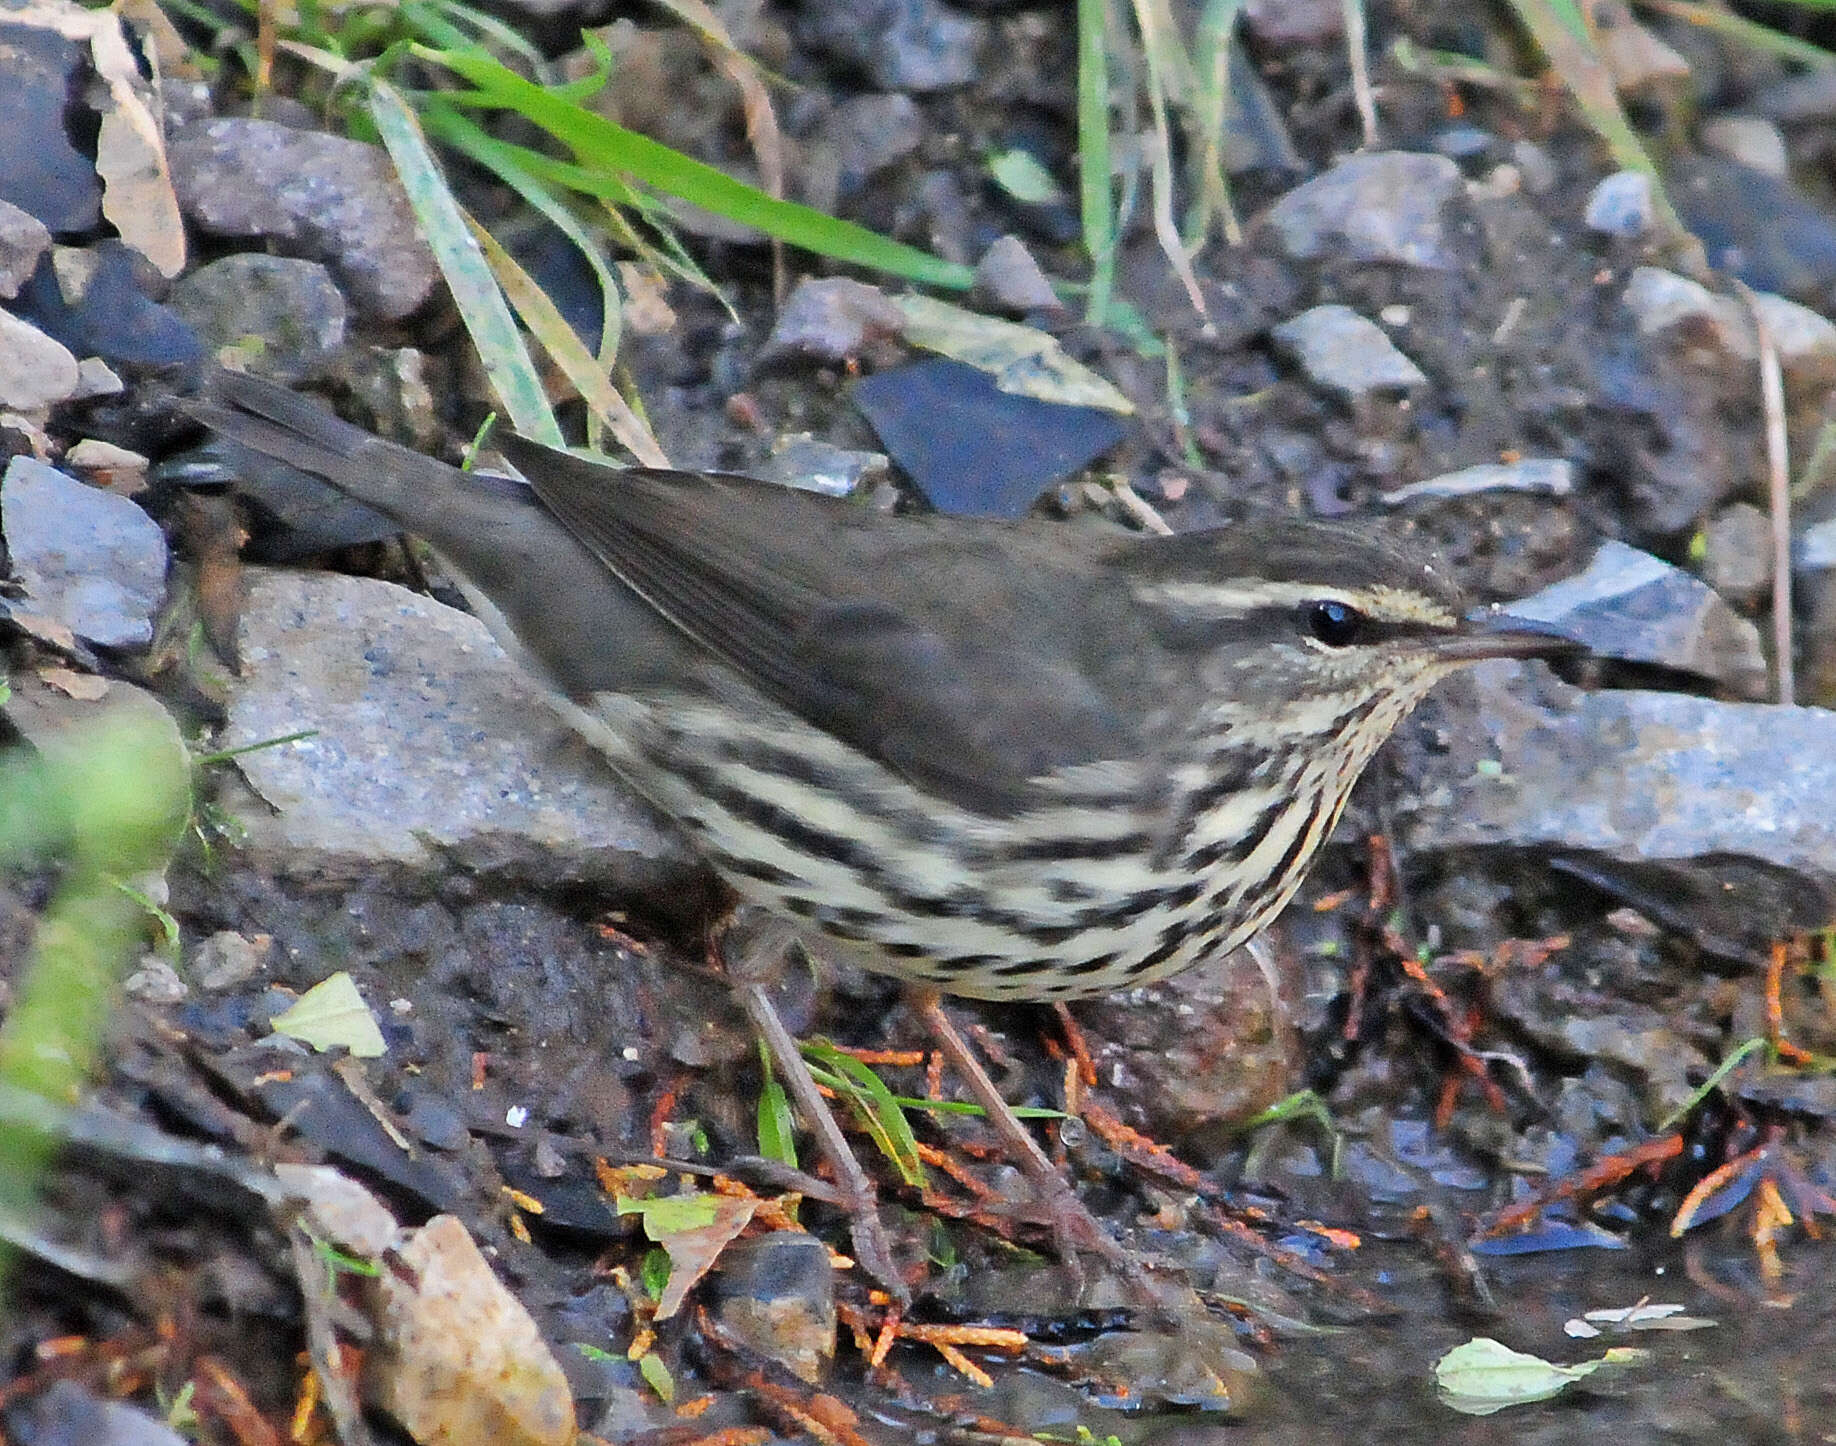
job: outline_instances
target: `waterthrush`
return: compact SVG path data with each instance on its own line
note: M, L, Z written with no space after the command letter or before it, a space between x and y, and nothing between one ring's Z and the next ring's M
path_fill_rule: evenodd
M925 515L889 516L743 477L606 466L510 436L499 445L528 483L468 473L376 438L273 383L225 373L190 410L232 444L322 478L433 544L461 577L468 599L561 711L634 788L683 825L735 893L831 941L864 966L905 980L984 1105L1006 1108L937 1005L937 991L986 999L1067 1000L1147 983L1226 954L1254 937L1291 899L1370 757L1438 678L1480 659L1545 657L1570 645L1544 634L1467 620L1454 586L1429 563L1355 525L1270 518L1170 537ZM1010 1112L999 1125L1050 1182L1059 1178ZM1102 1250L1109 1237L1082 1215L1072 1234ZM869 1226L864 1249L886 1274L884 1244ZM771 1041L786 1068L797 1062L780 1025ZM839 1167L851 1189L866 1189L853 1158Z

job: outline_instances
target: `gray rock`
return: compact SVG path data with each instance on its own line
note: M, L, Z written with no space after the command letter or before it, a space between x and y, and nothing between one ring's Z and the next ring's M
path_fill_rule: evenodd
M1289 191L1267 212L1266 219L1286 252L1297 260L1330 257L1350 261L1390 263L1428 269L1451 269L1457 262L1450 240L1446 208L1462 183L1458 166L1445 156L1410 152L1374 152L1347 157L1323 174Z
M1514 142L1511 151L1512 163L1517 167L1523 189L1531 195L1542 195L1552 190L1559 181L1560 175L1548 151L1534 142L1525 139Z
M4 532L13 572L25 595L17 610L47 615L68 627L79 638L98 647L145 647L153 638L152 618L164 600L168 554L161 530L139 506L125 498L85 484L29 457L14 457L0 482L0 532Z
M222 746L237 747L312 728L314 737L244 754L236 762L257 796L231 804L248 830L248 847L263 864L289 876L352 880L389 872L417 876L459 866L538 887L587 882L615 897L643 898L682 888L696 866L687 845L656 813L624 789L596 754L565 727L475 618L381 581L330 575L251 570L240 645L246 673L229 702Z
M252 978L264 968L273 944L272 936L267 934L246 936L228 929L211 934L198 945L191 963L191 972L200 988L211 992L230 988Z
M265 237L294 252L332 265L356 306L375 319L393 321L408 316L426 302L441 278L386 154L378 148L328 134L299 131L268 121L232 116L184 127L168 145L174 183L186 216L210 235Z
M77 360L64 346L28 322L0 310L0 407L25 412L41 411L72 396L78 388L80 376Z
M1291 47L1320 46L1339 42L1344 32L1345 7L1336 0L1247 0L1243 7L1243 24L1259 45L1278 53Z
M1420 499L1449 499L1489 492L1513 492L1561 497L1570 495L1574 489L1574 465L1563 458L1525 458L1516 462L1480 464L1401 486L1384 493L1379 500L1389 505L1398 506Z
M137 968L122 981L121 989L126 997L146 1004L165 1005L180 1003L189 995L189 987L170 962L157 954L149 953L142 956Z
M883 453L846 449L806 434L786 439L779 443L757 475L765 479L834 497L848 497L869 480L884 476L890 468L889 460Z
M804 42L864 70L878 90L926 92L964 85L975 77L981 50L990 33L988 23L962 14L938 0L821 0L803 6L797 28Z
M1381 327L1340 303L1316 306L1273 329L1273 337L1294 359L1313 384L1356 404L1379 391L1405 391L1428 384L1426 375L1391 342Z
M840 366L903 332L906 318L894 302L876 287L843 277L804 280L789 295L759 356L761 365L795 359Z
M98 397L121 395L125 390L125 385L109 365L99 357L84 357L78 364L79 379L76 391L72 395L72 400L85 400Z
M329 357L344 345L348 308L344 297L325 266L311 260L246 253L218 259L187 275L175 285L169 304L220 357L225 348L239 352L251 371L281 382L300 382L315 376Z
M841 196L851 196L875 176L917 151L925 136L923 116L909 94L864 94L843 100L824 121L819 138L819 148L833 156L837 169L837 183Z
M730 1247L719 1257L719 1313L722 1323L752 1349L777 1362L806 1382L815 1383L835 1351L837 1320L834 1298L834 1271L827 1248L813 1236L793 1231L777 1231Z
M947 260L967 264L973 261L971 238L975 223L971 204L962 184L952 170L934 169L923 175L918 184L914 209L935 254Z
M1787 178L1789 171L1786 141L1778 125L1764 117L1748 115L1727 115L1708 120L1699 129L1699 139L1704 146L1719 155L1781 180Z
M1692 673L1715 681L1746 697L1764 697L1768 674L1758 630L1702 581L1652 555L1616 541L1603 543L1587 570L1506 607L1509 615L1553 625L1561 634L1577 639L1602 656Z
M1754 292L1751 311L1741 299L1715 294L1696 281L1659 268L1639 267L1630 276L1622 298L1642 335L1667 334L1705 346L1731 360L1749 362L1757 357L1759 348L1751 312L1757 312L1776 351L1784 378L1793 385L1826 387L1836 374L1836 324L1809 308L1767 292Z
M1436 152L1458 162L1479 163L1493 153L1501 144L1497 136L1482 127L1468 123L1456 123L1437 133L1433 140Z
M1011 234L1000 237L990 244L975 268L975 293L978 299L1001 311L1019 314L1042 310L1059 310L1062 304L1046 275L1023 241Z
M1836 711L1720 701L1644 690L1583 693L1516 663L1487 663L1470 671L1473 701L1442 709L1434 748L1415 759L1415 777L1397 806L1398 839L1405 850L1446 854L1482 848L1531 850L1564 859L1572 872L1611 887L1622 886L1642 912L1691 929L1707 946L1738 955L1753 936L1825 922L1836 898L1836 746Z
M125 1403L107 1400L74 1380L58 1380L36 1396L18 1403L7 1412L5 1424L9 1438L39 1446L187 1446L186 1438L150 1414Z
M1704 242L1710 266L1739 278L1753 289L1806 300L1824 297L1836 275L1836 220L1823 200L1765 173L1709 153L1677 154L1666 163L1666 189L1686 228Z
M33 215L8 201L0 198L0 298L12 298L36 269L41 258L50 248L52 239L49 229Z
M1690 65L1683 55L1656 34L1630 17L1629 10L1620 10L1617 21L1600 23L1591 38L1611 76L1614 87L1622 96L1638 96L1649 99L1662 94L1674 94L1691 76Z
M1836 518L1808 527L1799 535L1794 548L1793 565L1795 570L1814 572L1836 569Z
M1656 221L1656 206L1651 177L1641 172L1621 171L1603 178L1594 188L1585 207L1583 220L1587 227L1602 234L1625 238L1636 238L1647 233Z
M1757 605L1772 584L1774 556L1770 518L1763 510L1749 503L1734 503L1718 512L1705 529L1701 572L1708 585L1735 605Z
M1304 175L1308 169L1293 140L1288 113L1242 45L1228 47L1228 73L1223 121L1223 160L1226 171L1233 176L1266 169L1294 176Z

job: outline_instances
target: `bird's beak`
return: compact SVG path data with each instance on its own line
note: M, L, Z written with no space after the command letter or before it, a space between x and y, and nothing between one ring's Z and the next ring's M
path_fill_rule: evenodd
M1499 658L1529 659L1568 656L1586 652L1586 645L1563 634L1546 622L1514 616L1495 607L1475 611L1466 617L1462 631L1439 639L1436 644L1436 653L1447 661L1463 663Z

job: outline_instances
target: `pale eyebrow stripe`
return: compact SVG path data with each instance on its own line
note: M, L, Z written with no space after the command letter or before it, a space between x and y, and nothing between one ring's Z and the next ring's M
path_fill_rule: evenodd
M1183 581L1173 581L1142 586L1135 590L1136 598L1147 604L1171 604L1191 608L1216 617L1243 617L1274 607L1295 606L1318 601L1339 601L1361 610L1370 608L1373 600L1356 592L1313 583L1257 583L1252 585Z
M1240 584L1227 581L1213 583L1178 580L1138 586L1133 592L1138 601L1150 606L1178 606L1212 620L1243 619L1260 612L1324 601L1337 601L1379 620L1418 622L1446 626L1459 620L1450 609L1423 605L1410 594L1386 587L1358 590L1306 582Z

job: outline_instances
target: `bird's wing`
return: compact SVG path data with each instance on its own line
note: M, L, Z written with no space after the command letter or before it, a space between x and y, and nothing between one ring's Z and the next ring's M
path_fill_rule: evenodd
M1035 549L1025 558L1002 555L986 530L951 519L876 517L774 484L648 469L617 470L508 438L504 448L562 523L634 591L763 694L914 781L980 813L1011 814L1039 801L1042 777L1069 766L1134 758L1138 751L1134 708L1101 690L1067 647L1041 648L1038 639L1074 632L1075 621L1061 615L1085 594L1079 580L1047 577L1053 554Z

